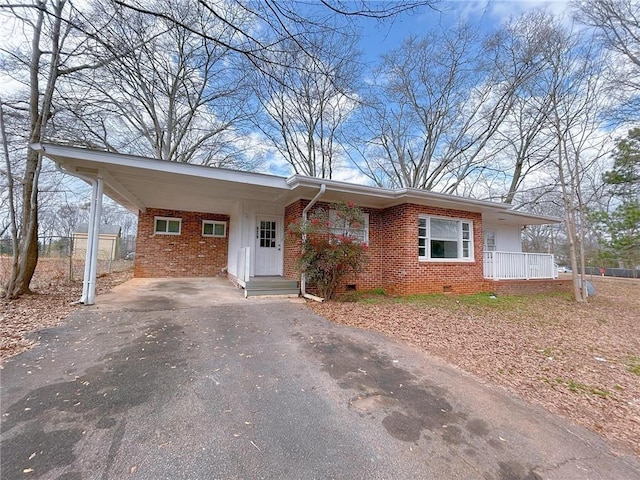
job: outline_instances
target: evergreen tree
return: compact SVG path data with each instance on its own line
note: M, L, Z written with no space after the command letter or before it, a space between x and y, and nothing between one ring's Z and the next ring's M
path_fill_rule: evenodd
M605 246L607 256L616 258L623 263L625 267L636 269L640 264L640 128L634 128L628 132L628 137L619 141L613 154L615 160L613 169L603 175L603 182L610 187L613 209L597 213L597 220L605 234Z

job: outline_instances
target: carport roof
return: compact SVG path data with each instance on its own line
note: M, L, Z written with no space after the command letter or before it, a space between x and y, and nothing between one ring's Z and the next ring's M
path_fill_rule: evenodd
M322 197L323 201L351 201L363 206L375 208L384 208L405 203L409 203L482 213L484 221L517 225L559 223L559 218L524 213L512 210L510 205L415 189L388 189L297 175L288 178L271 175L180 163L53 144L34 144L34 148L53 161L66 173L90 177L102 176L104 183L104 193L118 203L134 212L151 208L204 212L230 213L238 200L251 200L285 206L299 199L312 199L323 183L327 188Z

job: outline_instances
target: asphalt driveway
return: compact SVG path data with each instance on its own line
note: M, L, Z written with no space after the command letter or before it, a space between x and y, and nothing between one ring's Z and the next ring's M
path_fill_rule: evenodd
M93 479L341 478L366 479L640 479L640 462L634 457L615 455L599 436L525 403L419 351L372 333L335 325L315 315L297 300L246 299L224 280L136 280L97 298L97 305L74 312L63 327L41 332L41 346L6 362L1 373L1 476L2 480L33 478L68 480Z

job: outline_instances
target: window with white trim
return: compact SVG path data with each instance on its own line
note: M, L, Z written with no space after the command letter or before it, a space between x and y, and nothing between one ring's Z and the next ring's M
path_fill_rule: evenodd
M473 222L465 220L435 217L418 217L418 254L420 260L439 261L449 261L453 260L464 261L473 261Z
M163 217L154 217L154 230L155 234L166 235L181 235L181 218Z
M348 223L347 219L341 218L336 210L329 210L329 220L331 224L331 233L339 237L341 236L353 238L354 240L358 240L360 244L369 244L369 213L363 213L363 225Z
M202 225L202 237L218 237L222 238L226 237L226 222L218 221L207 220L203 220Z

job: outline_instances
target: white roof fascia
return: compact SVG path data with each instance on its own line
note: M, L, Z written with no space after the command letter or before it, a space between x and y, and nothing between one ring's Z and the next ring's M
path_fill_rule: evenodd
M293 190L299 187L306 187L319 188L321 184L325 184L327 189L337 192L351 193L358 194L362 194L374 197L388 199L396 199L394 190L385 189L380 187L361 185L339 181L299 175L295 175L286 179L286 183Z
M523 226L529 223L537 224L546 223L558 223L562 220L556 217L534 214L512 210L512 206L508 204L475 199L448 194L410 188L396 189L386 189L379 187L366 186L337 181L299 175L295 175L285 180L292 189L299 187L313 187L317 188L322 184L326 185L327 190L364 195L391 200L398 204L412 201L425 202L433 202L440 205L448 203L448 208L483 213L491 212L495 214L507 216L520 221Z
M293 189L299 186L311 186L318 187L322 183L326 184L327 189L348 193L363 194L402 202L412 199L423 201L433 201L450 203L452 207L461 210L469 209L467 207L474 207L472 211L480 211L488 209L501 211L511 209L510 205L499 203L456 196L454 195L416 189L410 189L406 188L398 189L387 189L379 187L367 186L332 180L320 179L319 178L296 175L286 179L287 184Z
M545 215L535 214L528 213L515 210L509 210L503 214L515 217L521 219L524 225L529 224L526 222L531 222L534 224L542 224L547 223L549 224L560 223L564 220L558 217Z
M44 155L59 163L66 164L65 159L74 159L94 162L100 164L105 168L110 165L138 168L166 173L194 176L239 183L285 189L289 188L284 177L265 174L239 171L221 168L204 166L185 163L173 162L115 153L91 150L77 147L72 147L50 144L32 144L32 148L37 151L41 151Z
M451 203L453 208L460 210L467 210L479 212L487 210L501 211L508 210L512 207L506 204L464 197L460 197L455 195L435 192L415 189L404 189L402 196L408 199L414 198L420 200L430 200Z

